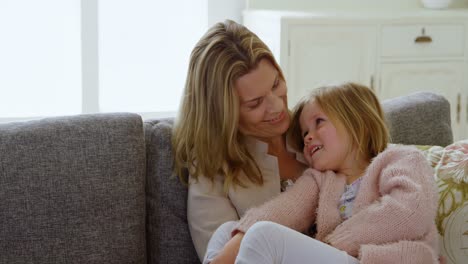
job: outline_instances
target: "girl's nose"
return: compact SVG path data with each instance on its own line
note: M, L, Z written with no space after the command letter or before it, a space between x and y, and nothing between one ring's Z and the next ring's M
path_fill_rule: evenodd
M313 138L311 133L307 133L304 137L304 143L305 145L309 145L312 141Z

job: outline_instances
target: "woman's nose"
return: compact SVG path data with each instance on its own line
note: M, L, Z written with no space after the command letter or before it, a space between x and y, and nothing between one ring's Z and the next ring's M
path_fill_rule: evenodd
M282 111L284 107L284 103L282 98L280 96L273 94L275 93L270 93L266 98L268 103L268 107L269 111L273 113L280 112Z

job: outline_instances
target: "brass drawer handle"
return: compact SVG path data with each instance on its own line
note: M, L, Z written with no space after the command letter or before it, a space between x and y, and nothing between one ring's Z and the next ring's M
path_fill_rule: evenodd
M416 37L414 41L416 42L414 43L430 43L432 42L432 38L429 36L423 36L425 35Z
M432 38L429 36L425 35L425 29L424 26L421 30L421 35L415 38L415 43L430 43L432 42Z

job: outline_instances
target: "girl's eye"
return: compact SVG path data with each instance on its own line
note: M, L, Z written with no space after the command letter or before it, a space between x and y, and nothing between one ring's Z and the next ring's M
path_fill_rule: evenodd
M321 118L317 118L316 121L316 125L318 125L325 120Z

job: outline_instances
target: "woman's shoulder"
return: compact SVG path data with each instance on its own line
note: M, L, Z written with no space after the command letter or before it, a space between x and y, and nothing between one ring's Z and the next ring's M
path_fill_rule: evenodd
M287 137L286 140L286 148L289 153L293 153L295 156L296 160L302 163L303 164L307 164L307 161L306 161L302 151L299 151L294 148L291 144L290 140Z

